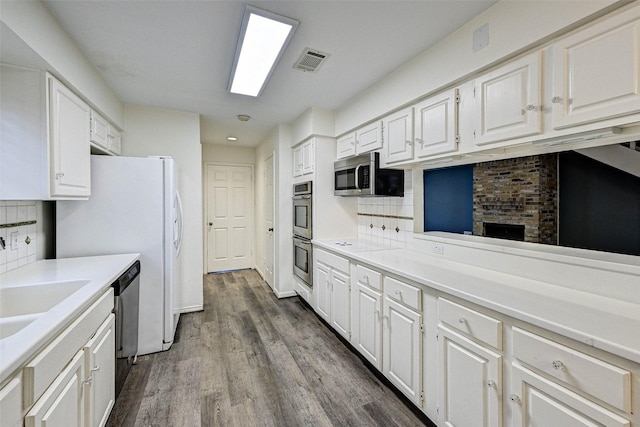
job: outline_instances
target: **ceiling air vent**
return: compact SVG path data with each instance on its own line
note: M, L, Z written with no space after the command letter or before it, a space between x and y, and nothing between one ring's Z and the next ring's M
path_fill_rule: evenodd
M326 53L313 49L305 48L293 67L295 69L307 72L316 72L330 55Z

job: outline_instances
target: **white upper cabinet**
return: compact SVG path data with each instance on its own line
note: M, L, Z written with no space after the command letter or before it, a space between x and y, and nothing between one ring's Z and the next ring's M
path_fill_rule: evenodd
M385 153L385 164L388 164L413 159L413 108L411 107L396 112L388 116L383 119L383 137L386 146Z
M475 123L475 145L482 145L495 142L538 134L542 132L541 72L542 52L538 51L507 64L476 79L474 91L477 105Z
M50 93L49 118L50 172L50 192L52 197L88 197L90 193L90 143L89 143L91 111L88 105L72 92L53 77L49 76L48 81Z
M553 110L553 128L558 129L639 112L640 108L640 8L636 8L632 12L620 14L559 41L553 45L553 96L551 101Z
M337 154L336 158L339 159L354 155L381 149L383 146L382 123L381 121L376 121L368 125L362 127L355 131L345 135L337 140Z
M122 137L120 132L112 126L110 124L109 128L108 139L109 143L108 148L110 152L117 155L121 155L122 145Z
M454 89L429 98L415 105L415 121L414 126L415 144L415 158L422 158L431 155L453 152L457 150L458 142L458 108L459 96L458 89Z
M91 143L95 144L104 149L109 149L109 122L93 110L91 110L90 117L90 139Z
M313 173L315 169L315 147L314 140L312 139L293 148L293 176L295 177L307 174Z
M356 154L356 135L354 131L337 139L336 148L336 159L345 158Z

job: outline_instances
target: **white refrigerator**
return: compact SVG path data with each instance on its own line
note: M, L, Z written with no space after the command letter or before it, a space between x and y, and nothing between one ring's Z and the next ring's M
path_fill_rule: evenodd
M183 232L183 212L177 184L178 167L173 159L160 157L139 158L104 156L91 156L91 195L88 201L56 201L56 257L61 258L137 252L141 254L140 294L139 298L138 355L168 350L172 345L179 318L180 254Z

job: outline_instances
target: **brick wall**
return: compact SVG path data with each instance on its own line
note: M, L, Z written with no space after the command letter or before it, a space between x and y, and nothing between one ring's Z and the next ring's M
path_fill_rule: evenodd
M518 225L524 225L524 240L528 242L551 244L557 244L557 221L558 213L557 190L557 154L542 155L480 163L474 166L473 193L473 234L484 235L484 223L492 223Z

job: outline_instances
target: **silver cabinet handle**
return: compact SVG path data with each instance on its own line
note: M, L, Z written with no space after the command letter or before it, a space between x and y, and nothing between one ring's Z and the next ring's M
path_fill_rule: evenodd
M511 394L510 396L510 400L515 403L520 404L521 402L521 401L520 397L516 394Z
M487 386L490 388L496 388L496 384L493 380L489 380L487 383Z
M554 96L551 101L555 104L560 103L562 102L562 98L558 96Z
M565 370L565 366L562 361L558 360L554 360L552 363L552 366L554 369L563 371Z
M527 105L526 109L529 111L536 111L537 109L537 107L531 104Z
M415 140L417 144L421 144L422 145L424 141L420 138L416 138Z
M469 321L465 318L459 318L458 322L462 325L469 323L467 322Z
M64 177L64 173L57 173L55 176L56 179L60 179L60 178Z

